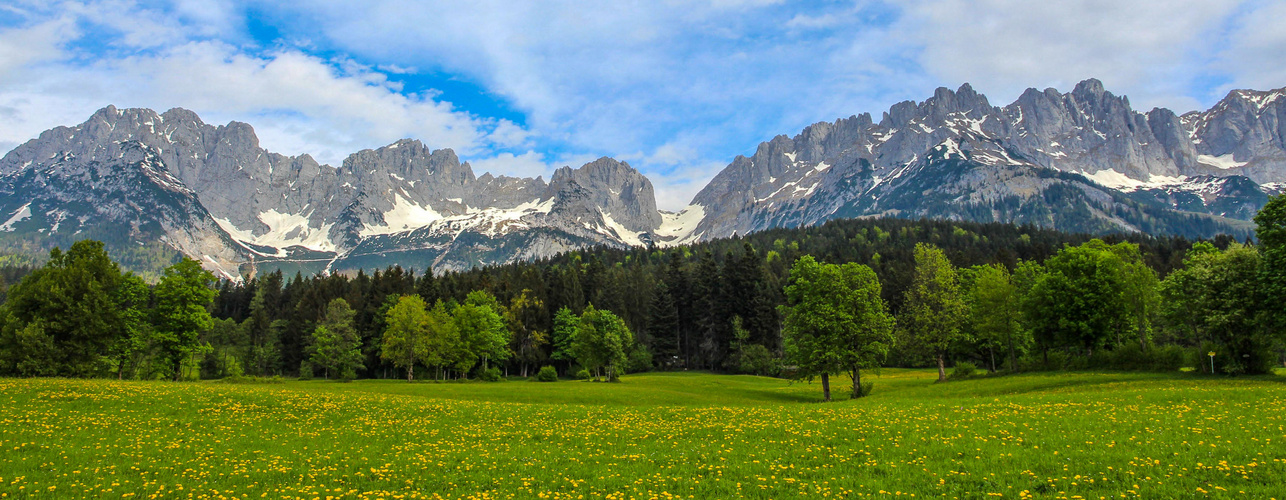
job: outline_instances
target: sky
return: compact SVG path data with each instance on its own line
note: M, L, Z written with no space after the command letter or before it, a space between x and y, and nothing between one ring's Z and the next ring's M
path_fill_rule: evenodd
M192 109L211 125L236 120L252 124L266 149L289 155L306 154L336 166L350 153L412 137L433 148L452 148L480 174L548 177L556 168L610 156L629 163L652 179L661 209L678 210L736 155L751 155L758 144L780 134L794 135L807 125L870 111L876 119L896 101L927 99L937 87L969 83L997 106L1012 102L1026 87L1068 89L1091 76L1142 111L1161 106L1181 112L1207 108L1234 88L1272 89L1286 86L1286 1L1222 0L1055 1L1007 0L802 1L762 0L520 1L418 1L396 0L252 2L225 0L7 0L0 4L0 150L7 151L54 126L79 124L102 106Z

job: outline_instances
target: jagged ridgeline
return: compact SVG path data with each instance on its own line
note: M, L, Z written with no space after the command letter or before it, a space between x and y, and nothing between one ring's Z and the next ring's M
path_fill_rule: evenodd
M1248 219L1286 182L1286 91L1234 91L1209 110L1178 115L1166 108L1137 113L1126 98L1107 92L1098 80L1086 80L1070 92L1029 89L1016 102L997 108L966 84L955 91L942 88L926 101L895 104L877 123L869 113L812 125L794 137L780 136L760 145L752 157L737 157L678 214L657 210L651 181L627 164L609 158L557 170L550 180L476 174L449 149L434 150L412 139L352 154L338 167L322 165L307 155L289 157L264 150L248 124L208 125L190 111L103 108L81 125L51 129L0 158L0 252L38 256L82 238L99 239L128 268L147 274L187 254L226 278L273 270L305 273L380 268L392 265L444 271L547 257L595 244L618 248L680 245L783 227L813 226L832 219L877 216L1018 223L1091 234L1130 233L1208 237L1226 233L1240 240L1253 233Z

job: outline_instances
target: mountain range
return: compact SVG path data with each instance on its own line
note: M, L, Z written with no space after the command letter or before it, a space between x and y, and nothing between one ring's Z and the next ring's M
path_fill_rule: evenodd
M1142 114L1091 78L1069 92L1029 89L1014 102L998 108L966 84L954 91L941 87L926 101L896 103L876 122L869 113L811 125L793 137L782 135L760 144L752 156L737 156L678 214L657 210L652 182L628 164L604 157L576 168L560 167L549 179L478 175L450 149L433 149L413 139L350 154L338 167L320 164L308 155L290 157L262 149L251 125L235 121L221 126L206 124L192 111L102 108L82 124L48 130L4 155L0 166L0 251L35 255L82 238L100 239L125 266L145 271L187 254L227 279L269 269L313 273L378 268L394 264L421 269L447 270L549 256L589 245L670 246L773 228L817 224L836 218L881 216L1026 223L1063 230L1096 233L1129 232L1205 237L1223 233L1243 238L1254 233L1249 218L1286 183L1286 90L1234 90L1209 110L1178 114L1160 107Z

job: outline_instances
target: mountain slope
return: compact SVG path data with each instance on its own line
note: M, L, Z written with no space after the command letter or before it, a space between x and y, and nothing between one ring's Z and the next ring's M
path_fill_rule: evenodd
M1252 234L1251 217L1286 181L1286 91L1234 91L1209 110L1178 115L1163 108L1140 113L1091 78L1068 92L1028 89L1014 102L998 108L966 84L954 91L941 87L926 101L896 103L876 122L869 113L811 125L794 137L779 136L761 144L751 157L738 156L677 214L657 210L652 183L628 164L604 157L577 168L560 167L550 179L480 175L450 149L434 149L410 139L350 154L338 167L320 164L307 155L291 157L264 150L249 124L208 125L191 111L102 108L81 125L50 129L0 159L0 251L34 254L86 237L104 240L112 254L134 269L154 271L187 254L228 278L271 269L312 273L402 265L422 269L461 269L553 255L586 246L673 246L772 228L814 225L835 218L884 216L1026 223L1078 233L1139 232L1204 237L1225 233L1241 238Z
M1235 91L1210 110L1178 117L1170 110L1156 109L1144 114L1133 111L1127 99L1107 92L1097 80L1085 80L1068 94L1030 89L1012 104L996 108L967 84L954 91L941 87L927 101L896 103L876 124L868 114L811 125L794 137L779 136L760 145L752 157L738 157L697 194L689 208L704 213L694 232L703 240L775 227L816 224L833 218L871 216L923 217L1029 223L1069 231L1137 231L1205 237L1219 232L1248 235L1248 220L1278 187L1286 178L1286 155L1282 143L1286 99L1275 98L1284 92Z
M131 241L164 242L164 246L203 260L229 277L270 267L312 272L398 264L455 269L548 255L592 244L624 245L648 243L662 222L650 181L626 164L605 157L575 169L563 167L549 181L486 175L479 177L449 149L433 150L414 140L403 140L382 148L352 153L339 168L319 164L308 156L288 157L263 150L250 125L234 122L218 127L205 124L191 112L177 108L160 114L144 109L118 109L108 106L78 126L53 128L0 159L0 214L15 219L6 246L10 251L41 252L72 237L84 237L86 228L52 222L39 211L35 217L21 216L29 209L58 213L69 210L85 221L91 220L75 210L76 200L110 206L115 201L135 208L130 219L119 214L125 209L103 208L114 216L94 219L93 228L106 236L115 254L130 248L118 235L139 234ZM181 192L181 202L161 200L134 178L149 172L160 183ZM96 180L90 184L71 180L88 175ZM49 175L66 182L44 182ZM47 200L26 207L31 200Z

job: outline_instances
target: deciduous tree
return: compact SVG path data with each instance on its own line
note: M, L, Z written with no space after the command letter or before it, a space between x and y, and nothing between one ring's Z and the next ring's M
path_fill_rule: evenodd
M940 382L946 380L945 358L949 350L958 343L967 339L962 333L961 324L967 312L960 289L956 270L940 248L930 244L918 243L915 248L915 275L905 294L902 315L899 319L899 326L907 331L910 339L922 348L933 354L937 362Z
M174 379L179 380L182 375L182 362L199 348L198 336L212 326L212 320L209 309L217 292L212 288L215 281L213 274L203 269L197 261L185 258L165 270L156 288L155 331L156 344L164 357L170 361L174 370Z
M426 334L427 313L423 299L416 295L404 295L399 297L395 305L388 310L385 321L385 327L381 344L381 357L397 366L406 369L408 382L414 381L414 365L426 356L429 346L429 338Z
M848 371L853 381L852 397L861 397L861 370L880 367L893 344L893 319L888 313L882 298L878 279L869 267L853 263L839 265L818 263L812 256L806 255L797 260L791 269L789 281L785 289L787 304L780 308L784 319L783 338L788 361L795 365L799 376L804 378L821 377L824 400L831 401L829 375L834 372Z

